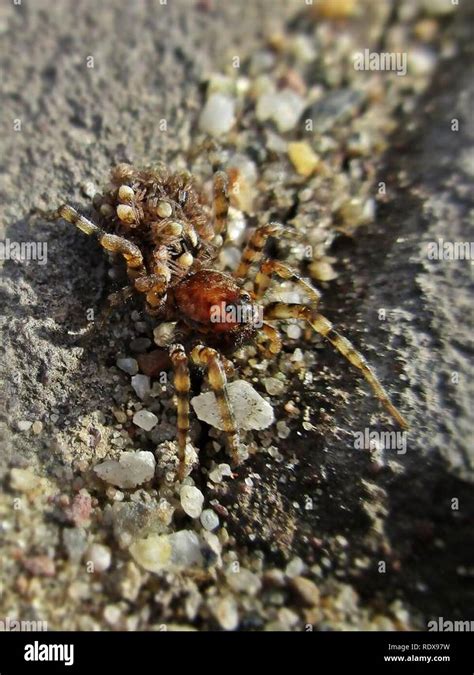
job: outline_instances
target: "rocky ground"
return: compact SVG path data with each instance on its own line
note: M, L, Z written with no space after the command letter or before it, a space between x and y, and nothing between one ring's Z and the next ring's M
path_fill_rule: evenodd
M467 3L459 8L446 0L280 2L265 0L244 3L184 0L95 3L36 1L0 6L3 85L1 125L3 241L47 243L47 263L5 260L2 283L2 494L0 498L2 546L1 617L46 620L50 629L149 630L177 629L276 630L425 629L430 618L468 619L472 601L472 481L471 260L430 260L426 247L432 241L468 241L472 215L472 54ZM225 167L234 183L229 242L218 264L231 268L254 224L274 218L285 224L285 237L271 243L272 254L291 263L323 291L323 311L366 355L410 423L405 453L380 445L362 451L353 447L357 432L396 430L362 380L338 354L299 324L283 322L284 350L274 361L262 361L252 347L235 355L239 373L273 407L274 424L242 435L249 457L231 476L222 434L198 419L193 422L192 440L201 462L181 486L175 480L175 418L172 385L153 370L160 338L139 303L122 306L101 329L98 319L116 280L99 246L63 221L51 224L35 212L69 201L85 212L113 165L121 161L188 167L206 187L215 167ZM351 57L364 50L408 53L407 73L356 71ZM291 286L280 284L273 297L296 302L303 299ZM205 383L197 373L193 382L195 395Z

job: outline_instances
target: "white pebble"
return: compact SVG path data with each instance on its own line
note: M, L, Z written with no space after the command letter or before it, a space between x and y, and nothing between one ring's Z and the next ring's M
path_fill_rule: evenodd
M146 538L136 540L130 547L129 550L132 556L137 563L146 570L151 572L158 573L165 568L170 565L172 548L168 535L151 535Z
M285 388L285 384L280 380L276 378L272 377L267 377L263 381L265 388L269 395L275 396L280 395L284 392Z
M234 571L232 565L226 573L226 579L228 584L235 592L248 594L249 595L255 595L261 590L261 582L258 576L246 568L240 568L239 571Z
M120 607L117 605L107 605L104 609L103 616L105 621L111 626L115 626L120 620L122 615Z
M218 483L222 481L223 477L227 476L228 477L232 477L232 470L229 464L221 463L209 473L209 477L213 483Z
M214 136L226 133L232 128L235 122L235 104L233 99L220 93L212 93L209 97L201 113L199 122L200 130Z
M138 363L136 359L130 358L120 358L116 360L116 365L122 370L130 375L135 375L138 371Z
M138 397L143 400L149 395L151 387L150 386L150 377L142 374L136 374L131 379L131 383L134 390Z
M299 576L304 572L305 566L301 558L295 557L290 561L286 567L285 572L287 576L291 578Z
M436 66L437 61L437 57L434 51L428 48L422 47L415 47L410 52L408 58L408 65L411 73L418 76L427 76L433 71Z
M258 98L256 113L257 117L260 121L273 120L280 132L284 133L294 128L298 121L306 106L306 100L291 89L284 89L277 92L270 92L264 93Z
M102 572L108 569L111 563L111 552L109 548L100 544L93 544L85 551L85 560L93 563L93 572Z
M196 533L190 530L182 530L169 535L169 539L172 547L172 562L175 566L182 567L188 567L194 565L203 565L203 558L201 550L201 545L198 537Z
M204 497L201 491L194 486L184 485L180 491L180 497L181 505L185 513L192 518L197 518L201 515Z
M133 423L137 426L145 430L145 431L149 431L155 427L158 421L157 416L151 412L146 410L140 410L134 414L133 419Z
M202 525L205 530L211 531L215 529L219 526L219 518L217 514L211 509L206 509L201 512L200 520Z
M10 484L13 489L18 491L27 493L35 489L39 484L39 478L30 469L12 468L10 474Z
M296 340L300 338L302 334L302 330L301 327L296 324L289 324L287 327L286 332L289 338L291 339L295 339Z
M104 481L120 488L133 488L152 479L154 475L156 462L152 453L147 451L128 451L122 453L119 461L115 460L107 460L97 465L94 469L95 473Z
M227 385L227 391L234 414L237 428L248 430L252 429L259 430L267 428L274 420L274 414L271 406L247 381L237 380ZM223 430L223 423L217 405L216 397L213 392L206 392L192 399L191 404L198 418L216 428Z
M19 420L16 425L18 430L21 432L28 431L31 427L33 422L25 420Z
M209 600L209 607L211 611L220 625L225 630L234 630L238 627L239 620L236 602L231 596L213 599Z

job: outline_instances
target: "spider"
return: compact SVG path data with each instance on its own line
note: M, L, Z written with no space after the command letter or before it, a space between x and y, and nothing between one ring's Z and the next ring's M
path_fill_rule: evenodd
M320 293L286 264L263 255L267 239L283 234L283 226L273 222L258 226L247 243L235 272L230 274L214 269L213 262L225 241L229 206L228 175L221 170L213 175L213 208L208 205L189 172L174 173L163 169L138 169L128 164L120 164L111 171L111 181L103 193L95 195L93 203L97 217L93 222L65 203L50 215L50 219L62 218L89 235L93 235L104 249L123 256L127 267L128 285L110 298L113 303L136 292L144 296L146 311L162 322L177 322L169 353L174 373L177 410L178 477L181 481L186 475L185 453L189 431L190 364L207 370L209 384L215 395L233 464L239 464L239 436L226 387L227 377L233 370L233 364L227 357L244 344L254 342L265 357L273 357L281 351L282 343L273 322L292 318L304 321L325 338L354 366L359 369L384 407L403 429L408 424L392 403L375 373L364 358L346 338L338 333L328 319L318 312ZM309 304L275 302L263 305L264 295L274 277L295 283L309 298ZM258 265L251 292L245 290L244 286L253 265ZM222 320L215 321L215 307L223 307Z

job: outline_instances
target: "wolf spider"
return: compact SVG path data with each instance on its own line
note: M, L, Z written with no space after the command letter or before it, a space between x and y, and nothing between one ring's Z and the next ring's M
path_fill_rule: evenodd
M52 219L63 218L88 235L94 235L104 249L121 255L125 259L129 284L111 298L113 303L137 291L144 296L146 311L161 321L176 322L175 339L169 350L174 373L174 384L177 396L177 432L179 463L178 477L185 477L185 453L189 430L190 364L206 369L210 386L214 392L233 461L239 463L239 436L226 388L227 376L232 370L232 362L225 357L246 343L255 342L265 357L273 357L281 351L281 338L271 322L292 318L303 320L324 337L354 366L360 370L377 397L400 426L405 428L407 423L391 402L385 390L364 358L349 341L335 330L330 321L318 312L319 292L284 263L264 256L263 251L268 238L283 233L283 227L274 222L257 227L243 251L239 265L233 275L213 269L213 262L225 240L229 205L228 178L225 172L216 171L213 181L213 209L209 208L189 172L171 173L164 170L140 169L121 163L111 172L111 182L103 193L95 195L93 203L97 214L96 224L65 203L51 215ZM262 301L273 277L294 282L309 298L310 304L272 302L263 306ZM241 320L213 321L211 315L214 307L239 309ZM243 287L253 264L259 265L249 293ZM258 310L263 313L263 322L257 323Z

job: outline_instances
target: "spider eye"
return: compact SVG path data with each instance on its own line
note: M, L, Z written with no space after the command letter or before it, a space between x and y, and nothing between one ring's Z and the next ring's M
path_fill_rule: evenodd
M245 303L250 302L251 298L250 294L247 292L245 291L240 294L240 299Z

